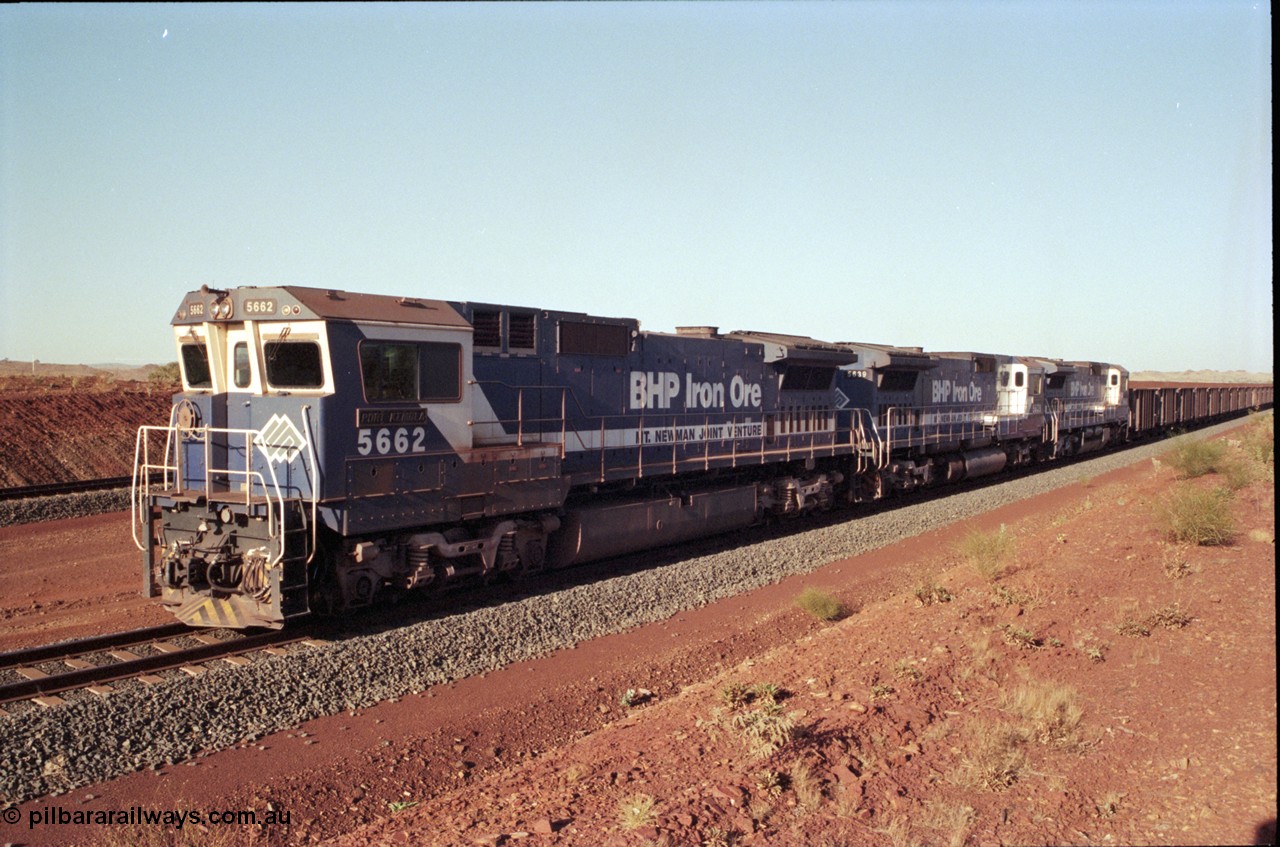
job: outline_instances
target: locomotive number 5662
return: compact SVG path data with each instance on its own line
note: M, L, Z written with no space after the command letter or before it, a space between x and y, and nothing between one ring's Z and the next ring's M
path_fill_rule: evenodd
M394 430L383 428L375 430L367 428L359 429L357 433L357 450L360 455L367 456L375 452L379 455L386 455L393 452L402 454L424 452L426 432L424 427L406 428L402 427Z

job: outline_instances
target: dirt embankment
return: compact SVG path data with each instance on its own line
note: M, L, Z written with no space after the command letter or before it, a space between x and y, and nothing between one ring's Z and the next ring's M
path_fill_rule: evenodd
M78 378L5 377L0 382L0 487L30 485L119 476L131 474L137 428L144 424L164 424L168 418L174 386L155 383L116 381L99 377Z

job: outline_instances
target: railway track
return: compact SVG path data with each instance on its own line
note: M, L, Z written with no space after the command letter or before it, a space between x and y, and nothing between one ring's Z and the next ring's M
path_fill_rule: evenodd
M21 650L0 654L0 706L25 701L48 707L60 705L66 693L83 690L105 697L113 692L111 684L126 680L137 680L143 684L155 684L164 680L158 674L177 670L198 677L209 670L208 663L221 661L238 666L252 661L244 655L260 651L274 652L292 644L305 643L315 646L323 643L304 627L296 631L275 631L247 634L192 628L182 624L168 624ZM194 646L182 646L176 643L178 639L195 642Z
M23 499L47 496L79 493L127 488L132 484L132 476L124 476L89 480L0 488L0 501Z

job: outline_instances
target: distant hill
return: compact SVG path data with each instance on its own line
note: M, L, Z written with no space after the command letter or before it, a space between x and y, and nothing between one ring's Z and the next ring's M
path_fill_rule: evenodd
M118 380L146 381L159 364L130 365L109 363L92 365L49 363L38 361L17 361L3 358L0 362L0 377L17 376L57 377L103 377Z
M1217 383L1242 384L1246 383L1273 384L1273 374L1238 370L1226 371L1202 370L1191 370L1176 372L1140 371L1130 372L1130 382Z

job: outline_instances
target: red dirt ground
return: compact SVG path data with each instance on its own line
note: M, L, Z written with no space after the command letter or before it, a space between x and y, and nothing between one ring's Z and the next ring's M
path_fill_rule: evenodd
M1153 506L1176 482L1168 464L1146 462L860 557L668 620L360 712L337 715L184 765L131 775L21 807L90 810L146 806L290 811L289 829L206 829L195 843L330 843L347 847L385 844L778 845L905 844L1248 844L1274 837L1277 797L1274 485L1264 480L1237 492L1232 505L1241 532L1229 547L1180 547L1163 540L1152 518ZM137 561L125 529L111 530L108 516L0 532L0 585L18 641L43 640L40 620L65 612L60 632L140 624L133 603L99 617L107 598L136 590ZM74 592L39 593L10 604L11 586L34 586L35 573L10 576L15 550L58 550L85 536L108 549L74 580L101 594L75 625ZM776 684L778 709L795 724L784 745L766 757L750 752L742 726L753 709L768 717L762 699L730 712L722 693L733 683ZM972 529L1003 526L1016 538L1017 554L1006 574L991 582L960 561L956 542ZM0 839L32 843L164 843L158 832L0 826ZM854 611L836 624L821 623L793 606L805 586L827 589ZM1058 723L1035 723L1010 698L1017 691L1059 696ZM953 599L924 606L914 594L931 584L947 588ZM1169 629L1149 621L1183 613L1192 619ZM627 829L620 815L652 798L651 814L634 813ZM653 695L626 707L624 691L644 688ZM1212 476L1178 485L1216 485Z
M0 652L102 633L170 622L170 617L157 604L141 597L142 577L141 553L132 544L128 513L116 513L30 525L0 528Z
M0 488L122 476L132 473L137 427L145 424L164 425L168 420L174 386L133 382L116 382L97 377L76 378L0 376Z

